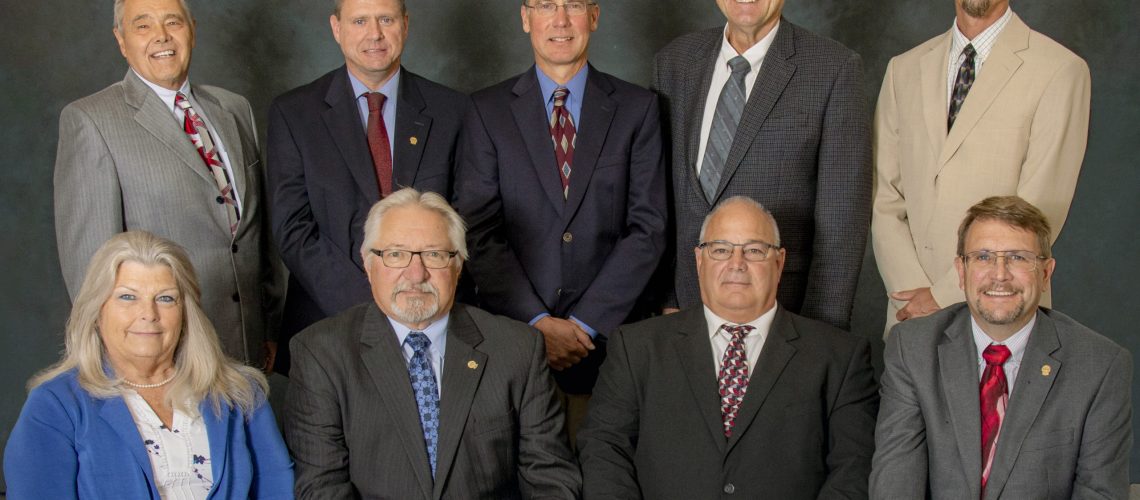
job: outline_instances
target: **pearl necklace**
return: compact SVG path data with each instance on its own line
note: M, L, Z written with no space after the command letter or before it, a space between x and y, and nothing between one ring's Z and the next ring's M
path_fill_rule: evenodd
M140 384L132 382L124 378L122 380L124 383L132 387L142 389L148 389L160 387L165 385L172 381L175 377L177 373L175 373L168 378L159 382L151 384Z

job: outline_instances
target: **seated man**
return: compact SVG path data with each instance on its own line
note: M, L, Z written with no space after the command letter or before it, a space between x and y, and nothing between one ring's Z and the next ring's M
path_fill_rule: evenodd
M1018 196L990 197L970 208L958 231L956 268L967 302L947 307L929 316L905 321L894 327L887 341L871 488L871 498L894 499L946 498L1021 499L1128 498L1131 440L1131 357L1128 351L1061 313L1038 306L1042 296L1048 289L1055 265L1049 246L1051 227L1041 211Z
M361 251L375 303L361 304L311 326L292 340L293 364L286 402L284 432L296 465L296 493L299 498L576 498L582 482L562 429L564 421L546 363L543 335L521 323L452 302L466 253L463 222L440 195L405 188L386 197L369 211Z
M705 499L730 494L744 498L814 499L829 497L866 497L877 401L868 341L826 324L791 313L776 304L776 291L785 259L775 221L765 209L749 197L732 197L719 204L705 219L694 253L703 306L622 327L613 335L578 443L586 498L648 498Z

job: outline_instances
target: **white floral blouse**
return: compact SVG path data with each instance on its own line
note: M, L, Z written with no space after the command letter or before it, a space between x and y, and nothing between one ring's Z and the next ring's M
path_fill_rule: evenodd
M131 413L150 460L157 489L164 500L204 500L213 486L210 453L207 432L201 415L193 405L193 415L175 409L171 428L167 428L152 409L138 393L132 390L123 390L123 397Z

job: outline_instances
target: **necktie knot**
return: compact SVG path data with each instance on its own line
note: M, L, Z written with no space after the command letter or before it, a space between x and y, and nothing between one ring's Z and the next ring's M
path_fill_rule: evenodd
M409 333L405 340L405 343L412 347L414 352L417 354L422 353L426 353L431 344L430 339L422 332L413 331Z
M728 64L731 69L731 73L735 76L746 74L751 70L750 65L746 58L739 55L729 59Z
M967 59L973 59L976 55L976 51L972 44L968 44L962 51L963 55L965 55Z
M558 88L553 92L552 96L553 102L555 107L560 107L565 105L565 101L570 91L566 88Z
M180 92L177 92L175 98L175 105L181 109L185 110L191 107L190 103L184 94Z
M368 107L370 112L375 112L381 109L386 99L385 95L379 92L367 92L366 96Z
M741 340L754 330L754 327L750 325L732 325L726 324L721 327L731 335L733 340Z
M1011 355L1010 349L1003 345L991 344L984 350L982 355L987 365L993 366L994 365L1001 366Z

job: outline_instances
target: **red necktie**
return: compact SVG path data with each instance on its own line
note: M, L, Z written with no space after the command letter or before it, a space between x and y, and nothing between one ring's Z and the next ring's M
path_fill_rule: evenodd
M219 203L225 204L231 235L235 234L240 216L233 193L233 189L226 173L225 168L210 136L207 128L202 118L194 109L191 104L183 93L178 92L175 97L175 105L184 111L184 130L198 151L220 192Z
M986 367L983 373L980 384L981 438L982 461L983 465L982 476L982 491L983 495L992 465L1001 424L1008 402L1008 394L1006 377L1002 365L1012 355L1005 345L990 344L984 351L982 355L986 363Z
M726 324L721 327L732 336L729 344L723 355L718 379L722 413L722 421L726 438L731 437L736 416L744 398L748 386L749 374L744 338L755 328L749 325L742 325L730 326Z
M571 115L565 105L569 92L567 88L558 88L553 92L554 106L550 121L551 136L554 146L557 163L563 188L564 198L568 197L569 178L571 173L576 135L576 130Z
M377 92L367 92L366 95L369 111L367 126L367 138L382 199L392 192L392 158L388 135L381 111L386 98L384 94Z

